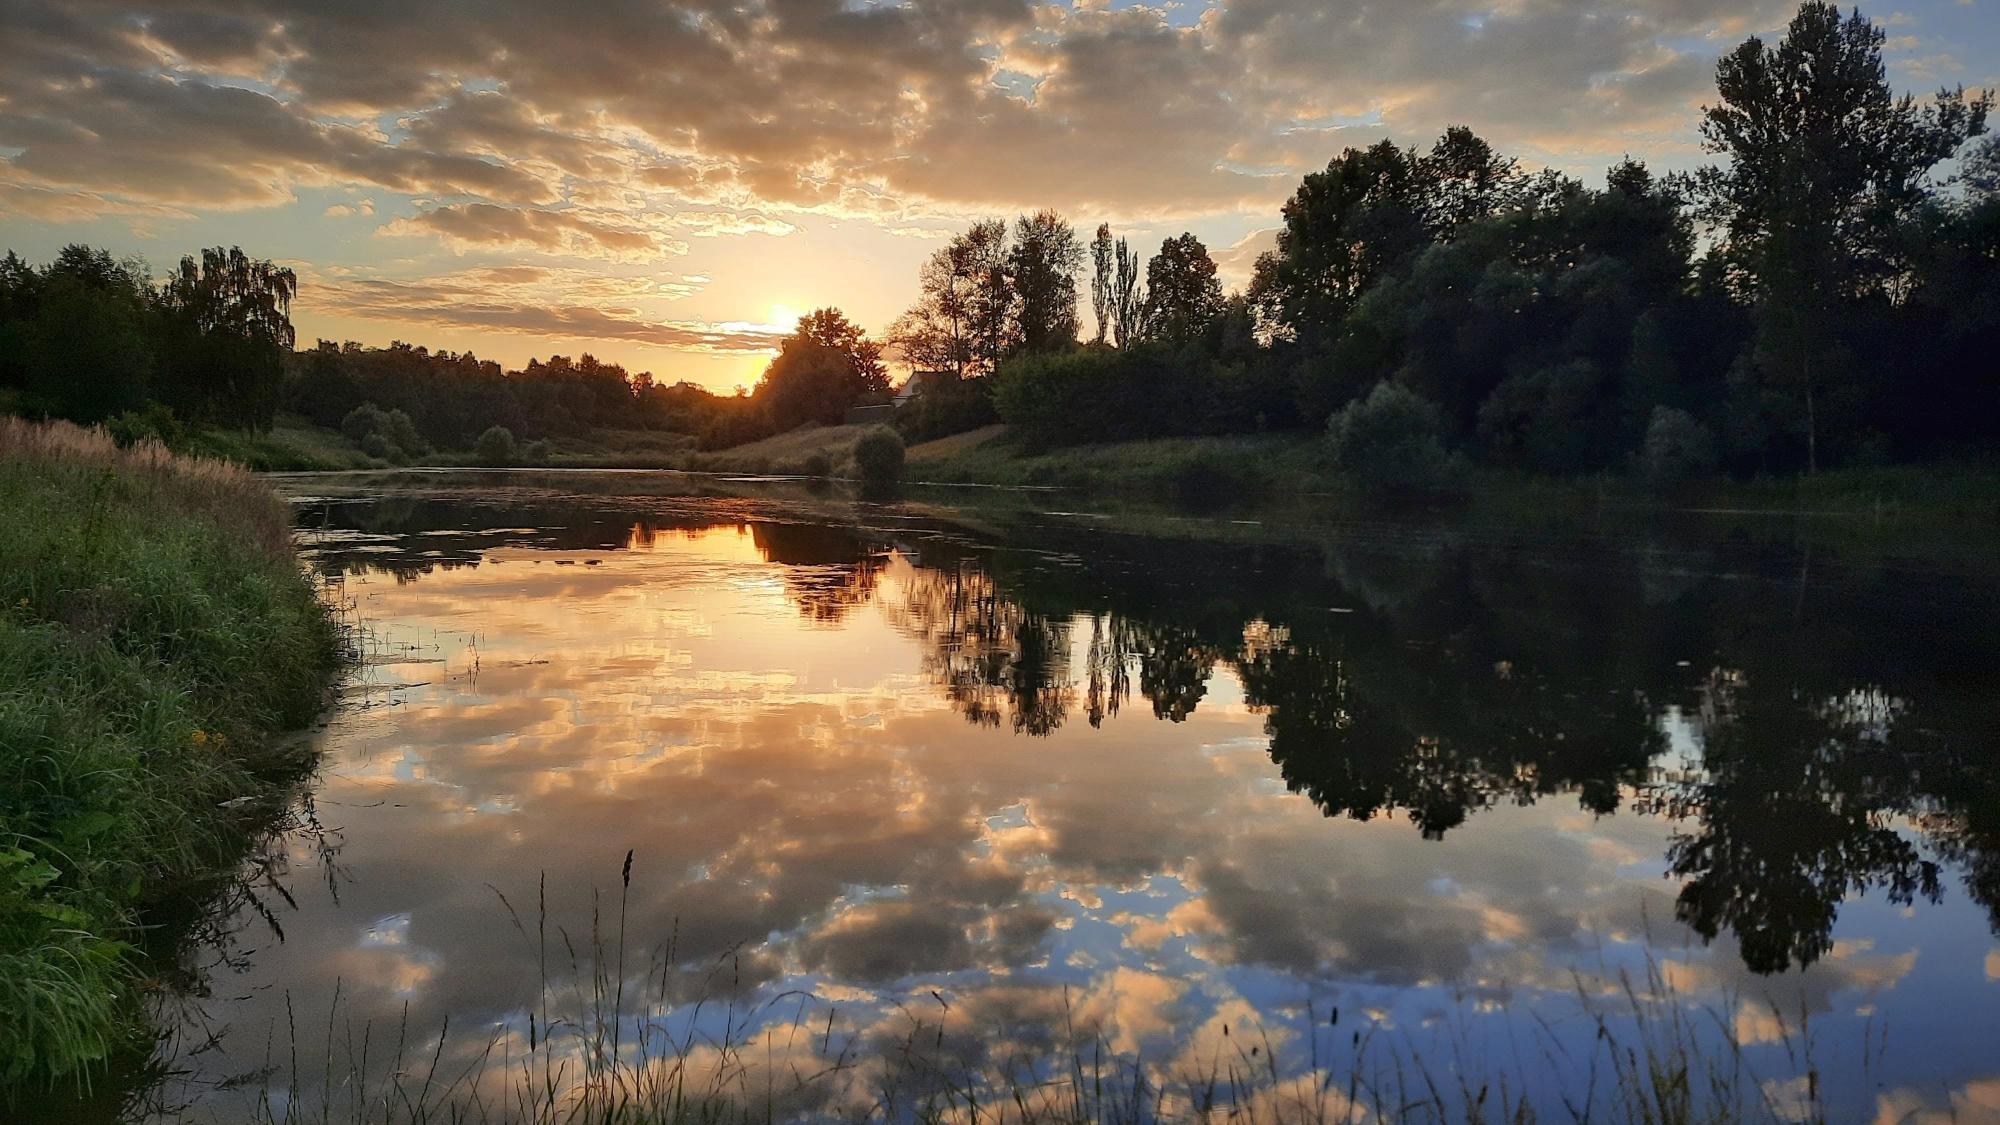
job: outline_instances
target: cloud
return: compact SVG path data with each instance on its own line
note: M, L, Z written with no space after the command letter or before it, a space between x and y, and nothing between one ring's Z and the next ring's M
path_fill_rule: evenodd
M434 235L457 250L523 249L580 256L636 261L686 253L686 244L613 218L594 218L567 211L504 207L485 203L463 203L430 208L384 226L381 233L392 236Z
M687 295L695 287L686 281L609 277L583 271L519 265L482 268L436 277L400 280L335 272L306 279L300 304L322 314L363 320L465 330L488 330L577 341L620 340L645 346L724 355L762 354L774 350L779 333L757 328L645 316L634 305Z
M630 213L726 207L736 218L697 233L775 232L785 209L858 216L958 214L1049 205L1127 220L1267 211L1341 146L1388 134L1417 142L1460 120L1537 159L1589 163L1629 150L1690 153L1694 107L1710 86L1712 56L1734 36L1779 22L1790 0L1568 0L1492 6L1445 0L1381 6L1361 0L1222 0L1191 22L1162 8L1034 5L1024 0L917 0L892 7L786 0L745 8L710 0L555 9L533 0L474 5L238 4L235 0L20 0L0 13L11 56L0 86L0 182L117 200L209 209L282 205L299 185L366 186L439 200L415 220L464 242L592 252L646 247L647 232L532 215L554 205L618 206Z

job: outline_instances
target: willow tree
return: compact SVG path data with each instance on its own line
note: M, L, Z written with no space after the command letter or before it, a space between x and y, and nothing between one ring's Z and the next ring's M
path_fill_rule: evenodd
M159 396L185 418L232 426L263 428L271 424L278 405L285 359L297 340L288 312L298 287L295 272L266 260L249 258L238 248L201 250L200 260L187 255L159 289L156 300L162 321Z

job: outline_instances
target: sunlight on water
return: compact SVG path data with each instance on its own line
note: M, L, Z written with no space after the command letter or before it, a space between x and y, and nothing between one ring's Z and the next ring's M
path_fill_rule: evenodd
M1960 615L1995 615L1991 585L1831 567L1811 577L1705 545L1670 552L1381 533L1210 543L1088 533L1065 521L950 519L845 505L366 487L303 501L315 564L343 577L369 652L323 732L320 780L256 900L209 962L209 996L177 999L166 1102L223 1118L264 1098L319 1104L328 1056L356 1084L442 1057L441 1076L548 1032L549 1013L589 1007L594 970L656 1006L660 1034L687 1041L676 1065L797 1074L860 1058L793 1108L866 1113L880 1095L868 1045L922 1040L989 1070L1050 1055L1079 1027L1155 1077L1232 1072L1272 1105L1354 1072L1431 1067L1455 1091L1506 1074L1552 1112L1589 1066L1600 1017L1632 986L1665 990L1706 1040L1737 1043L1754 1095L1781 1116L1812 1087L1840 1119L1995 1111L2000 1101L2000 967L1992 703L1981 694L1992 643ZM623 964L593 969L592 928L626 937Z

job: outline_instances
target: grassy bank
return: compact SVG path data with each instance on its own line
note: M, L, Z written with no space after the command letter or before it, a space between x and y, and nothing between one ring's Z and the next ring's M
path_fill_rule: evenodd
M292 552L288 509L270 490L234 464L172 455L153 443L121 451L101 432L0 418L0 1013L0 1091L67 1076L82 1081L136 1026L141 943L149 907L179 899L229 866L269 810L259 799L301 773L301 763L272 751L273 736L313 718L340 658L337 629Z

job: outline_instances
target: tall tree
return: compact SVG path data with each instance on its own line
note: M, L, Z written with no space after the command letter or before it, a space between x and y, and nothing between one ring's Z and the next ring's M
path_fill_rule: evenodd
M158 292L158 304L166 325L159 357L162 376L161 397L185 417L243 427L268 427L275 415L282 383L284 358L297 341L288 311L298 285L293 270L245 255L240 249L216 247L183 259Z
M12 388L20 395L19 406L31 414L56 416L84 422L98 421L143 403L153 362L147 331L149 289L142 263L115 261L107 251L70 244L39 275L11 252L0 266L0 390Z
M1115 272L1111 300L1113 334L1115 345L1122 349L1144 338L1145 293L1141 283L1141 262L1138 254L1130 249L1125 239L1119 238L1115 250Z
M1147 266L1148 318L1153 336L1184 342L1203 333L1221 311L1223 298L1215 264L1204 245L1190 232L1166 240Z
M1015 318L1018 349L1031 353L1057 351L1075 344L1079 330L1075 274L1082 265L1084 250L1070 225L1053 211L1044 211L1017 219L1014 244L1009 257L1016 293Z
M773 428L782 432L808 422L835 424L862 395L887 391L887 374L880 360L880 344L870 340L838 310L826 307L801 318L794 332L781 342L779 355L768 366L751 398L768 417Z
M920 298L890 329L889 340L914 370L952 373L961 378L988 375L1013 342L1014 287L1009 263L1006 225L998 219L978 222L931 255L919 272Z
M862 329L851 321L836 307L816 309L800 319L795 330L796 335L815 342L844 356L849 367L855 395L885 394L890 390L887 369L882 360L882 344L868 338Z
M1962 89L1941 90L1929 106L1891 93L1882 59L1884 33L1858 12L1846 18L1827 0L1806 0L1776 48L1753 36L1717 63L1718 103L1704 109L1703 146L1729 162L1699 171L1694 182L1706 216L1724 232L1728 257L1740 284L1758 304L1758 336L1752 361L1760 388L1776 400L1791 403L1791 426L1804 437L1806 469L1814 471L1820 459L1821 403L1830 393L1851 400L1853 372L1841 368L1837 339L1843 302L1879 293L1905 267L1894 232L1926 200L1930 170L1983 130L1991 95L1966 96Z
M1093 309L1096 327L1095 342L1101 345L1105 342L1113 313L1114 269L1114 246L1109 223L1098 226L1091 248L1093 267L1092 290Z

